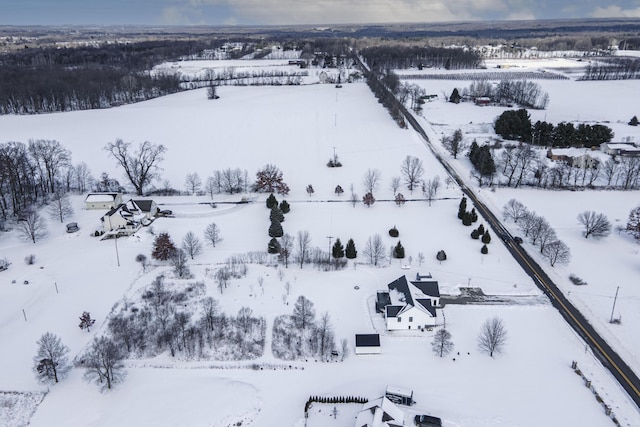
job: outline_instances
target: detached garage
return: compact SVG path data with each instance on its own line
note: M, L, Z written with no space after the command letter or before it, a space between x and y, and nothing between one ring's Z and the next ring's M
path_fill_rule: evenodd
M379 334L355 334L355 355L364 354L380 354L381 351Z

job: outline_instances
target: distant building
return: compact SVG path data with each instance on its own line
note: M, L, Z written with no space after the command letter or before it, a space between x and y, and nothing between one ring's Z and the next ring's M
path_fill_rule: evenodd
M619 143L604 143L600 144L600 150L605 153L614 156L640 156L640 148L634 143L628 142L623 142Z
M85 199L85 209L112 209L121 204L122 202L122 196L120 193L110 192L100 192L96 193L89 193Z

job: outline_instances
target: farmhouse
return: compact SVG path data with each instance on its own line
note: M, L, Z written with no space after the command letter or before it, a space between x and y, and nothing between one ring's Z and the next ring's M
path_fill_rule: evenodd
M388 295L391 303L384 307L384 312L387 330L403 330L429 328L435 326L437 318L436 308L440 308L440 296L438 283L430 274L422 276L418 273L415 281L408 281L405 275L388 284ZM379 294L378 298L379 302L384 297Z
M135 200L131 199L125 204L128 210L135 215L144 215L145 218L150 219L154 218L160 210L157 205L155 201L151 200Z
M385 397L379 398L364 404L362 410L356 415L356 427L405 427L404 412L399 408L395 404Z
M89 193L85 199L85 209L112 209L122 203L122 195L119 193L115 193L101 192L99 193Z
M380 338L379 334L355 334L355 354L379 354L381 350L380 343Z
M140 222L144 216L144 214L135 213L130 211L125 204L119 204L118 206L108 211L105 215L100 218L102 224L102 228L105 233L110 233L116 231L123 234L133 234L140 226Z

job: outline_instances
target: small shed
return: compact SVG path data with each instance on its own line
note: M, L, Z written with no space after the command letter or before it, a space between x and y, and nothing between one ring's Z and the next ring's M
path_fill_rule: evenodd
M103 192L99 193L89 193L85 199L85 209L112 209L122 204L122 195L119 193L114 193Z
M355 355L366 354L380 354L381 350L379 334L355 334Z
M386 390L385 397L393 403L398 404L409 406L413 404L413 390L403 389L399 387L392 386L388 386Z

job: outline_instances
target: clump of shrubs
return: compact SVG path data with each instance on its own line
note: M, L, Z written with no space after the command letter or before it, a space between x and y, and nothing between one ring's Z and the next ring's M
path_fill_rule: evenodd
M587 285L588 283L583 280L579 277L573 274L572 273L569 277L569 279L573 284L578 286Z

